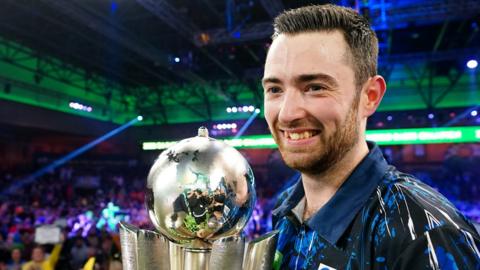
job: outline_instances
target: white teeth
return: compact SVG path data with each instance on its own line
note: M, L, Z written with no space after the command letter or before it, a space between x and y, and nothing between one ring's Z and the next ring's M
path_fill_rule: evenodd
M288 137L293 140L298 140L305 139L309 138L313 136L313 132L309 131L305 131L301 133L291 133L287 132L287 137Z

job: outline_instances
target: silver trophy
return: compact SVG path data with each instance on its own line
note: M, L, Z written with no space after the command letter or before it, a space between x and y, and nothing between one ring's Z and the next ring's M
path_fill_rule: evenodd
M162 152L150 170L147 182L146 203L150 219L157 231L142 230L125 223L120 223L120 234L122 253L123 269L133 270L168 269L172 270L271 269L277 241L277 232L271 232L247 244L241 233L252 213L256 199L253 172L245 159L236 149L209 137L207 128L199 128L198 136L183 140Z

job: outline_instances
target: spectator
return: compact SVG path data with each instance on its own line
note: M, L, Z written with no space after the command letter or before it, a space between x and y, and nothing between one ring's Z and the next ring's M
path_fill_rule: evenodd
M82 266L87 259L88 257L88 248L86 244L85 243L84 239L78 236L75 239L73 247L71 249L71 267L76 270L81 269Z
M21 253L21 249L17 247L11 250L11 256L10 260L7 264L7 270L21 270L21 267L24 262L24 260L22 260Z
M43 247L39 245L34 247L32 253L32 260L29 261L22 266L22 270L54 270L61 250L62 246L61 244L56 244L51 252L50 256L46 257L45 252Z

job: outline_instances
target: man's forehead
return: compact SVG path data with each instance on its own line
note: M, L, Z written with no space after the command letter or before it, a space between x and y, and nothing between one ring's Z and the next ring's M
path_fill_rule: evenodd
M278 35L272 42L269 48L268 53L272 52L279 48L284 49L285 47L298 48L304 48L308 47L313 48L321 46L331 45L335 45L335 48L345 50L347 47L347 43L345 39L344 34L339 30L323 30L319 31L312 31L296 33L283 33Z
M264 79L283 77L282 74L288 74L289 77L296 77L308 74L316 74L323 73L335 77L333 73L326 68L340 65L352 69L347 45L341 32L337 30L333 31L312 32L297 34L281 34L274 40L267 55L264 72Z

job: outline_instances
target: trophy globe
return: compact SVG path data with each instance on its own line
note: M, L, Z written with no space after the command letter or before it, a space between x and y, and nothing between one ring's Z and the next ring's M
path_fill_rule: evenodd
M256 200L253 173L247 161L237 150L221 141L208 137L208 130L201 126L197 136L183 140L162 152L150 170L147 181L146 202L149 217L156 229L169 240L185 247L209 249L215 240L231 236L239 235L251 216Z

